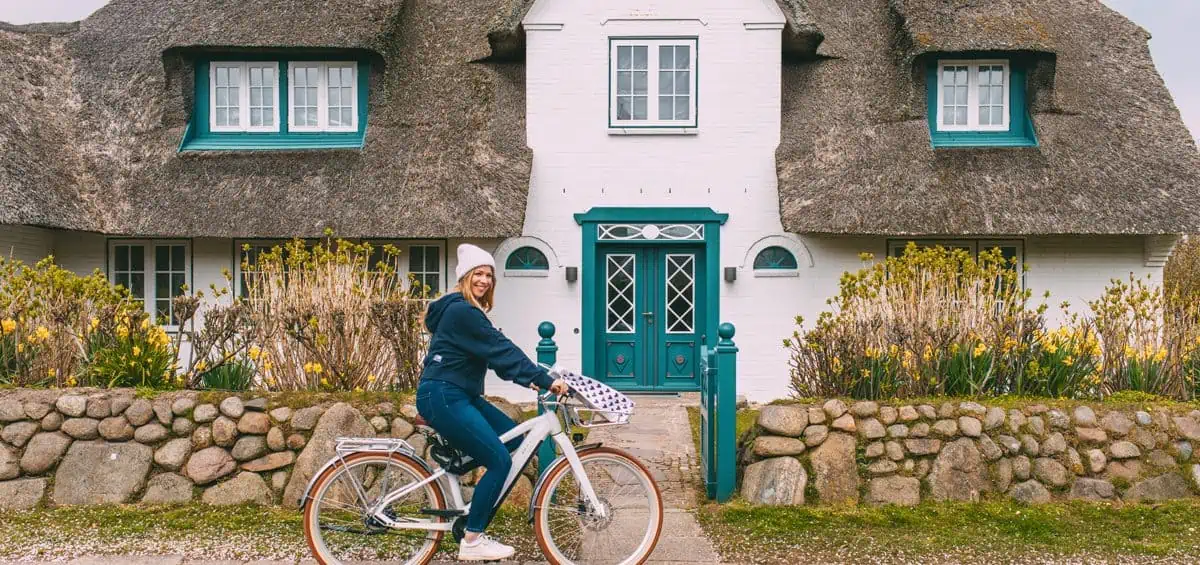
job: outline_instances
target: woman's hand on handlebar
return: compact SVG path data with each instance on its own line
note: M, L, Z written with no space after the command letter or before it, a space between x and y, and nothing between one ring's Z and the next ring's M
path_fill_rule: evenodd
M555 380L547 390L557 395L566 395L569 391L569 385L562 379L560 378ZM530 384L530 388L537 390L540 388L535 384Z
M566 395L569 391L569 385L563 379L559 378L554 381L551 386L549 390L554 393L558 395Z

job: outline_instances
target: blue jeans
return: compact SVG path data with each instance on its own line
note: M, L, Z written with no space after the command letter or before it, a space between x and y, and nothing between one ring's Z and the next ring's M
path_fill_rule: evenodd
M418 386L416 404L419 413L435 431L453 447L463 452L487 469L475 488L466 524L467 532L482 533L493 517L494 510L512 466L511 454L521 443L522 437L515 438L506 445L500 441L499 436L515 427L515 422L481 396L472 395L460 386L445 381L423 380Z

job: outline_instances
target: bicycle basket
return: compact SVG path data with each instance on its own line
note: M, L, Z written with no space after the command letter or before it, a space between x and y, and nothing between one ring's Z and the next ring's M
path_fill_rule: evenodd
M635 404L630 398L598 380L570 371L561 371L558 376L568 383L583 406L572 407L570 413L575 425L583 427L594 427L604 425L626 424L630 421ZM588 416L585 421L583 414Z

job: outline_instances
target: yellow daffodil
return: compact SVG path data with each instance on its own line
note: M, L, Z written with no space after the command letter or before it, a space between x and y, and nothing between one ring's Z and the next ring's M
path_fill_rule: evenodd
M973 351L973 357L977 358L987 352L988 348L984 343L979 343Z
M195 368L196 372L202 372L207 368L207 364L205 360L200 360L200 361L196 363Z
M41 341L44 341L50 338L51 334L50 330L44 326L39 326L35 332L36 337Z
M149 318L147 318L142 320L141 324L141 328L144 330L149 328L150 322Z
M122 325L117 328L116 332L119 338L125 338L129 335L129 331L127 327Z
M320 384L323 386L329 386L329 381L325 378L323 376L320 380Z
M1164 348L1160 348L1156 353L1153 360L1157 363L1161 363L1165 359L1167 355L1167 350Z
M248 356L251 360L256 360L260 357L261 353L261 349L257 346L251 346L247 352Z
M840 358L835 356L832 361L831 367L834 373L841 373L843 369L842 363L840 360Z
M0 322L0 327L5 335L11 334L16 330L17 326L17 322L11 318L7 318Z
M1046 352L1052 355L1058 352L1058 347L1055 343L1051 342L1044 343L1044 348Z
M376 381L376 377L374 374L370 374L367 378L367 382L369 383L373 383Z
M76 378L73 375L66 380L64 384L69 387L72 387L76 386L77 382Z
M100 322L99 318L93 317L90 321L89 326L90 330L94 331L97 330L98 326L99 326Z
M141 348L135 345L132 349L132 354L135 358L136 357L140 356L141 352Z
M1074 357L1070 355L1066 355L1068 356L1065 356L1063 360L1062 359L1063 364L1069 367L1073 365L1075 361Z

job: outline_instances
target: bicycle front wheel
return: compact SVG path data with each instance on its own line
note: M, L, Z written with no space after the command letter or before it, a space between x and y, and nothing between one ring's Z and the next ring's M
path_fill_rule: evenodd
M445 532L422 529L392 529L371 516L370 509L392 493L421 482L431 475L414 460L398 454L365 452L351 455L322 473L314 483L311 500L305 506L303 520L305 536L319 565L347 565L358 562L383 560L408 565L426 565L433 557ZM441 510L445 508L443 493L436 481L430 481L388 505L384 512L392 521L417 525L437 523L445 520L421 512L426 509Z
M604 511L593 507L580 488L581 481L565 458L549 471L542 487L535 494L534 528L537 541L548 561L555 565L579 564L634 565L645 562L655 547L662 528L663 512L661 494L656 483L645 467L633 457L617 449L599 447L578 453L586 480L590 483Z

